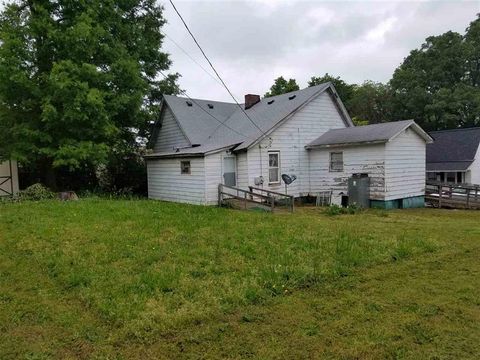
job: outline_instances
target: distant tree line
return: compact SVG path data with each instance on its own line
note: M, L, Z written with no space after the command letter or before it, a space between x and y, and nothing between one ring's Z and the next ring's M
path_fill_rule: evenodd
M475 20L471 22L464 35L450 31L438 36L428 37L419 49L412 50L402 63L395 71L390 81L385 84L366 80L363 84L349 84L340 78L327 74L318 77L312 76L307 86L314 86L328 81L332 82L356 124L371 124L412 118L427 130L436 130L480 126L480 13ZM279 76L265 96L267 97L298 90L299 87L295 79L286 80Z

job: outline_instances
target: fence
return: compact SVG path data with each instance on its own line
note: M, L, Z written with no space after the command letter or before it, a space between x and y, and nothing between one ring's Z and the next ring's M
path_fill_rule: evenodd
M433 206L440 208L450 208L473 209L480 209L480 185L479 185L444 183L433 181L427 181L426 186L426 197L425 195L426 202Z

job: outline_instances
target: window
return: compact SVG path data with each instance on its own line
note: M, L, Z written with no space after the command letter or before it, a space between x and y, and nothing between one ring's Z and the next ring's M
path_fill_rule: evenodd
M191 168L190 161L181 161L180 165L181 169L181 174L191 174Z
M343 152L331 152L330 155L330 171L333 172L342 172L344 167L343 160Z
M456 173L452 172L447 172L446 175L446 182L449 183L455 183L456 177Z
M271 184L280 183L280 152L276 151L278 152L270 152L268 153L269 161L269 183Z

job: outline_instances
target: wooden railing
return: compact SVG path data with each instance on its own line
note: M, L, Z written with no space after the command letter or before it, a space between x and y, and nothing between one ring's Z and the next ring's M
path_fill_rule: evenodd
M475 209L480 209L480 185L446 183L434 181L426 181L426 189L425 198L427 203L440 208L452 208Z
M218 205L221 206L225 205L230 200L232 200L239 204L241 208L248 209L251 205L255 206L256 205L269 210L273 212L276 207L287 206L290 211L294 212L294 197L289 195L253 187L249 187L249 190L245 190L240 188L219 184L218 187Z

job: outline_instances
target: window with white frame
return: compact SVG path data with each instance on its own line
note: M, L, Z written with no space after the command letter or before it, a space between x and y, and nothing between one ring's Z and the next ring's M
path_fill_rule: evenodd
M331 172L342 172L344 168L343 157L343 152L331 152L330 155L330 164L329 168Z
M269 165L269 183L272 184L280 183L280 152L278 151L270 151L269 153L268 151Z
M182 161L180 162L181 174L191 174L191 166L190 161Z

